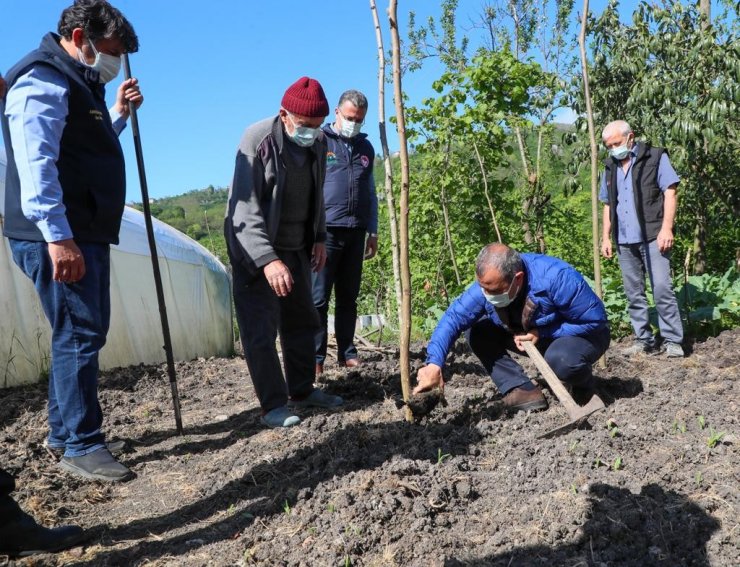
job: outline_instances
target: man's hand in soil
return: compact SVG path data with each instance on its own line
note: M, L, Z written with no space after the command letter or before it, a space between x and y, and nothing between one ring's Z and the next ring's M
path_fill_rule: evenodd
M286 297L292 289L293 283L293 279L289 269L281 260L275 260L263 267L264 274L267 281L271 288L278 297Z
M80 250L72 238L71 239L48 243L48 251L53 267L53 279L58 282L67 283L76 283L84 277L86 271L84 258Z
M539 338L539 332L535 329L531 329L527 334L515 335L514 340L515 344L520 351L524 351L525 350L522 344L523 341L531 341L532 345L536 344Z
M438 386L442 392L444 389L444 380L442 374L441 367L435 364L427 364L418 371L417 376L417 385L411 394L416 394L433 389L433 388Z

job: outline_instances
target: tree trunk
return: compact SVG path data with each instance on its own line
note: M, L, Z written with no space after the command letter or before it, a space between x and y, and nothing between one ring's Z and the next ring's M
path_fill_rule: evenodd
M398 228L395 198L393 191L393 175L391 159L387 141L384 95L385 75L386 62L381 29L378 15L375 0L370 0L370 7L374 22L378 52L378 111L379 129L385 172L385 195L388 211L391 236L391 246L397 321L401 325L402 303L401 279L400 270L400 256L398 238Z
M694 266L693 271L694 275L700 275L704 273L706 269L706 217L703 210L697 213L695 230L694 231L693 253L694 259Z
M517 139L525 180L527 184L527 192L524 197L522 203L522 209L523 213L522 226L524 234L524 241L529 247L536 241L531 228L530 217L533 204L534 193L531 185L532 181L532 177L530 173L529 160L520 127L515 125L515 132Z
M585 46L587 21L589 6L589 0L584 0L580 34L579 35L579 47L581 62L584 94L590 142L591 164L591 194L592 216L592 248L593 254L595 290L599 298L603 298L600 265L598 206L597 179L598 174L597 147L589 83L588 68ZM601 367L606 367L606 358L602 355L600 362Z
M457 286L463 285L461 279L457 264L453 240L451 234L450 222L446 194L446 185L441 184L440 198L442 209L444 222L445 236L446 241L449 251L454 273L456 277ZM451 143L448 141L445 153L445 170L447 170L449 166L449 159Z
M409 166L401 74L400 42L397 17L397 0L389 0L388 16L391 34L391 45L393 69L394 97L395 103L401 167L400 218L400 229L399 233L400 247L400 260L402 303L402 318L400 326L400 369L403 398L406 402L411 394L410 378L411 301L409 251ZM405 405L405 416L407 421L412 421L413 417L409 407Z
M500 244L503 242L497 221L491 197L490 197L487 179L487 174L485 169L483 160L479 151L477 143L473 137L473 146L479 166L481 170L482 177L484 188L484 192L488 205L494 227L497 236L497 240Z
M711 0L699 0L699 10L701 14L705 15L706 19L702 24L702 30L705 31L711 26Z

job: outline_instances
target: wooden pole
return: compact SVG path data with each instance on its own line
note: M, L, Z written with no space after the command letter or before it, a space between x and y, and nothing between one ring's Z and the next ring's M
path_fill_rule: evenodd
M591 194L592 216L592 243L595 289L599 298L603 298L600 264L598 198L597 184L598 170L598 154L592 108L585 44L588 12L589 8L589 0L584 0L579 39L579 46L581 62L584 94L590 143L591 163ZM602 368L606 366L606 359L603 355L599 361Z
M401 382L404 401L408 401L411 392L410 381L410 348L411 326L411 302L409 252L409 228L408 224L409 210L409 164L404 109L402 94L400 54L400 42L397 17L397 0L390 0L388 13L391 35L394 95L399 143L401 170L400 212L399 234L400 246L400 268L401 274L402 308L400 327L400 366ZM406 404L405 413L406 421L412 421L413 417L410 408Z
M396 311L398 323L400 327L402 315L402 299L400 265L400 257L398 237L398 226L395 199L393 191L393 175L391 158L387 140L385 109L385 76L386 61L380 24L376 6L375 0L369 0L374 23L378 53L378 111L379 129L385 172L385 197L388 210L391 239L392 262L394 281L394 287L396 299Z

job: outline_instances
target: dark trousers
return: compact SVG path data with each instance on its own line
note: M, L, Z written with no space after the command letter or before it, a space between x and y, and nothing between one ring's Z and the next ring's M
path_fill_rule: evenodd
M353 341L356 326L357 312L357 299L360 290L362 270L365 248L365 230L357 228L327 228L326 248L327 260L325 267L313 277L313 302L319 314L321 326L315 337L315 363L323 364L326 357L327 347L327 326L329 304L333 288L335 295L335 333L338 351L338 359L342 361L357 358L357 350Z
M53 268L46 243L9 239L14 261L33 282L45 314L51 325L51 363L49 371L48 406L49 446L66 447L65 456L82 456L105 446L102 431L102 413L98 400L98 354L105 343L110 321L110 251L108 245L77 243L84 257L86 273L80 281L72 284L53 281Z
M592 366L608 348L610 341L609 329L606 327L587 336L570 336L553 339L541 339L535 344L559 379L574 386L588 387L592 380ZM486 317L478 322L465 333L471 348L486 369L501 394L505 395L511 390L527 383L531 380L524 372L523 368L510 356L509 351L525 354L517 349L512 335Z
M15 502L10 496L15 488L14 478L4 470L0 468L0 526L14 520L21 515L20 510Z
M311 297L311 270L307 252L303 251L278 251L279 258L290 270L294 282L292 290L286 297L279 298L270 287L262 271L258 277L251 276L236 262L232 261L233 275L233 287L236 315L247 365L262 409L266 412L286 405L289 396L301 398L313 391L314 365L314 337L319 325L318 316ZM280 337L285 375L281 368L276 346L278 333Z

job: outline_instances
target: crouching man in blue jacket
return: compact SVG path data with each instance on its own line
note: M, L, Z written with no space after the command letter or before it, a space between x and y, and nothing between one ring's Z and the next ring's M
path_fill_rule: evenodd
M448 309L435 329L427 349L426 365L418 371L416 393L443 386L442 368L449 350L462 332L503 397L504 404L512 410L521 411L546 409L547 403L540 387L531 381L522 368L510 355L509 351L523 351L522 341L530 340L535 344L558 377L572 387L588 389L593 385L592 365L609 348L610 336L605 309L602 302L591 289L580 273L567 263L556 258L538 254L521 254L503 244L488 244L479 254L476 264L476 280Z

